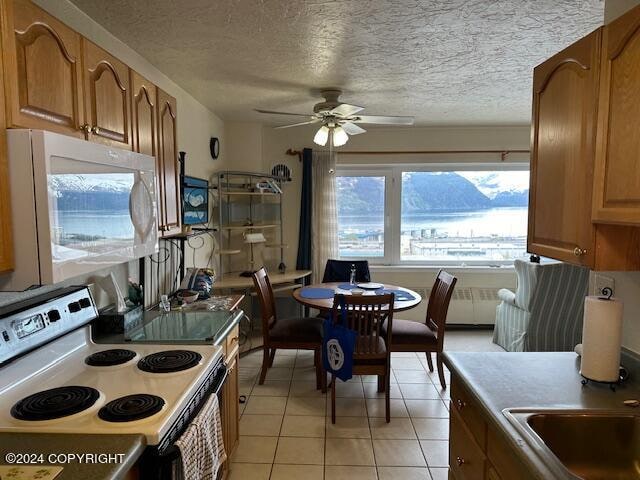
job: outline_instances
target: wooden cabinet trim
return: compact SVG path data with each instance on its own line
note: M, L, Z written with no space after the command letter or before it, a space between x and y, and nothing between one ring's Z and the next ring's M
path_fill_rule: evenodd
M543 92L546 88L549 82L553 76L559 69L564 68L574 68L580 71L588 71L591 67L573 58L568 58L562 60L555 65L551 71L547 73L543 80L537 89L534 83L534 91L539 94Z

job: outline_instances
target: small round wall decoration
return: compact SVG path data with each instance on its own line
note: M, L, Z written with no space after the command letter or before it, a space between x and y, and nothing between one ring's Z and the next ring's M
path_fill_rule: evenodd
M285 181L291 181L291 172L288 166L287 166L283 164L277 164L272 168L271 173L274 176L280 177Z
M217 159L219 155L219 151L220 147L219 139L216 137L211 137L210 142L210 151L212 159Z

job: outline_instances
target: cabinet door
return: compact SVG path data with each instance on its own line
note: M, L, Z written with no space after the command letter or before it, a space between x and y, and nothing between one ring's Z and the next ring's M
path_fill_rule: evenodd
M158 129L159 145L158 152L161 163L161 197L163 216L158 225L164 235L172 235L180 232L181 224L181 219L179 173L177 150L177 111L176 100L158 88L157 92L158 114Z
M473 439L471 435L468 431L463 420L456 411L452 411L450 417L449 465L457 480L483 480L485 469L485 457L483 452Z
M157 117L157 87L133 70L130 70L130 80L132 95L131 119L132 121L132 144L134 151L156 157L156 191L157 211L158 219L163 218L162 205L160 193L161 177L161 164L158 154Z
M228 376L223 389L223 435L226 452L229 458L234 450L239 438L239 410L238 406L239 396L238 356L237 354L228 366Z
M131 135L130 94L129 71L128 67L110 54L86 39L83 39L83 56L86 114L87 122L90 127L90 140L121 148L132 148Z
M593 172L595 146L601 29L585 37L535 68L533 84L532 146L528 246L530 252L571 263L588 266L593 266L595 251L595 231L591 219Z
M637 131L640 120L640 39L640 7L636 7L604 28L603 39L601 94L599 110L596 167L593 212L594 221L635 225L640 225L640 136Z
M2 5L2 30L4 66L6 74L7 127L43 129L84 138L84 114L82 90L81 45L80 35L27 0L3 0Z
M10 198L8 175L7 147L4 97L0 94L0 272L4 272L13 269L12 217ZM0 93L3 91L3 75L2 68L0 68Z

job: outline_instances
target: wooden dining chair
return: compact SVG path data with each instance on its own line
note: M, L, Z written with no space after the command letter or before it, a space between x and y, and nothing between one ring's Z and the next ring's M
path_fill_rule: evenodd
M446 389L442 358L446 319L450 300L458 279L445 271L440 269L433 286L429 298L425 322L421 323L407 320L396 319L391 327L392 334L391 339L391 352L425 352L430 372L434 372L431 353L435 351L439 378L442 389Z
M353 375L375 375L383 379L385 396L386 422L390 422L390 377L391 373L389 345L390 334L384 332L383 325L393 325L394 293L389 294L360 296L350 295L335 295L332 313L334 324L342 321L340 310L340 300L344 297L344 304L348 311L347 319L349 328L356 331L356 339L353 356ZM331 406L332 424L336 421L335 405L336 401L336 378L332 373L331 380Z
M260 386L264 383L268 369L272 366L277 349L314 350L314 362L316 370L316 387L326 393L326 375L322 368L321 356L322 334L322 320L314 317L304 317L281 319L277 318L274 293L266 269L262 267L252 275L254 284L260 303L262 320L263 342L263 358L259 382Z

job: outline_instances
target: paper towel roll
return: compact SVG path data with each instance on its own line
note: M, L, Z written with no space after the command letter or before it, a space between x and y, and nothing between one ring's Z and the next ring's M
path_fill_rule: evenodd
M589 295L585 300L583 329L581 367L580 372L583 377L592 380L604 382L616 382L619 378L620 356L621 348L623 305L621 301L613 298L609 300Z

